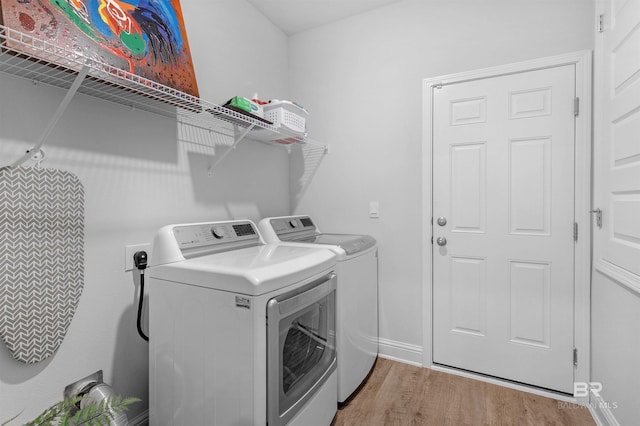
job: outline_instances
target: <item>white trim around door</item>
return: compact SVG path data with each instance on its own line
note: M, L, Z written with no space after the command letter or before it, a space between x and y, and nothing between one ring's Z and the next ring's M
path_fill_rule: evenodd
M575 332L574 343L577 353L577 365L575 371L575 381L588 383L590 376L590 301L591 261L591 219L590 215L592 184L592 55L591 51L582 51L523 62L426 79L423 82L423 129L422 190L423 202L422 206L423 310L423 367L432 368L433 333L432 302L433 286L432 271L432 199L433 91L436 87L480 79L567 65L575 65L576 96L579 102L575 124L576 149L575 154L575 194L574 215L577 226L578 239L575 245L575 297L574 316ZM588 404L588 398L575 398L578 403Z

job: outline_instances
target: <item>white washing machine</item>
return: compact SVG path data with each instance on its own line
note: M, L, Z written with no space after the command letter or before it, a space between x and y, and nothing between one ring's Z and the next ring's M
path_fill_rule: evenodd
M373 237L366 235L354 235L321 233L310 216L294 216L263 218L259 223L260 232L266 242L305 247L323 247L331 250L337 255L337 317L338 381L338 402L343 403L355 392L369 374L378 355L378 270L377 243Z
M155 236L148 272L150 371L150 425L157 425L329 425L336 413L337 381L335 339L335 255L329 250L264 244L254 223L245 220L165 226Z

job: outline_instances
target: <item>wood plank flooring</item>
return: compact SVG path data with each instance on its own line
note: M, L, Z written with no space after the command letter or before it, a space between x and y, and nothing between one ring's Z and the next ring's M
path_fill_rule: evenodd
M331 426L447 425L567 425L586 426L595 424L587 408L572 404L468 378L379 358L368 380L358 393L346 405L339 409Z

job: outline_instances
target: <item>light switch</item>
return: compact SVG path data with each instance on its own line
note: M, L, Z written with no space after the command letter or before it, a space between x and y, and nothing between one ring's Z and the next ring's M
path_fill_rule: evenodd
M370 201L369 204L369 217L372 218L379 218L379 202L377 201Z

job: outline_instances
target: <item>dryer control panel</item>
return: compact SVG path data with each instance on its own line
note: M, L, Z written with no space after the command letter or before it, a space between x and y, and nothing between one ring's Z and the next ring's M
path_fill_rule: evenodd
M240 242L252 241L259 242L259 235L252 222L235 222L221 222L179 226L174 227L173 232L181 250L204 247L205 246L218 246L226 244L234 244Z
M197 256L243 248L262 244L261 238L254 223L248 220L227 221L176 225L170 225L163 228L155 236L152 260L154 265L169 263Z

